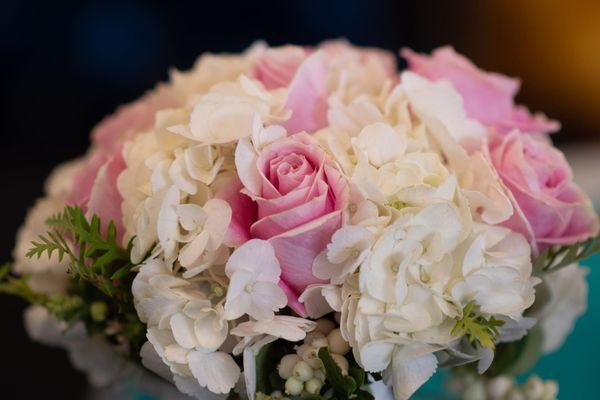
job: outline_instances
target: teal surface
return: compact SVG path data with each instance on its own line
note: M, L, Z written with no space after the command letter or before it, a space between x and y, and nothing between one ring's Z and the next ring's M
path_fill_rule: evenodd
M590 272L588 276L589 290L588 310L578 321L573 332L568 338L563 347L556 352L542 358L533 371L543 378L557 380L560 386L559 399L600 399L599 389L600 383L600 368L598 364L600 357L600 347L596 341L600 332L600 253L581 264L589 268Z

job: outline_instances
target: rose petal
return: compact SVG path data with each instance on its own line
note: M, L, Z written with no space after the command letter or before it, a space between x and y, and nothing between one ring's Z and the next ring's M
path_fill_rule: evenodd
M120 243L124 235L123 216L121 208L123 199L117 187L118 176L125 170L126 166L120 148L113 157L99 169L96 179L92 188L91 188L89 200L87 204L87 210L89 214L96 214L101 220L103 224L103 230L106 230L110 221L114 222L117 233L117 242Z
M256 221L257 209L257 204L249 197L241 192L243 185L237 176L233 176L218 192L214 197L226 201L231 208L232 212L231 222L225 236L224 243L230 246L239 246L247 241L251 238L250 232L250 228L253 222Z
M289 307L299 315L305 319L308 315L304 304L300 302L298 296L284 281L280 280L278 284L280 288L282 288L287 298L287 306Z
M336 211L331 213L300 227L270 239L268 240L273 246L277 257L280 261L282 273L281 278L293 290L297 293L302 293L307 286L311 284L323 282L312 275L312 264L315 257L323 250L333 234L339 227L341 223L341 211Z
M325 65L324 54L316 52L305 60L298 69L290 85L288 97L285 108L292 110L292 117L282 124L290 134L304 131L309 132L313 132L326 126L327 122L327 110L328 106L327 101L328 94L326 85L327 73Z

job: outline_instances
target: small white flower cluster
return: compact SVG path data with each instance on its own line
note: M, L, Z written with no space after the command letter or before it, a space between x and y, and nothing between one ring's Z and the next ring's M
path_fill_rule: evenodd
M330 319L318 319L316 323L316 328L306 336L303 344L295 347L296 354L287 354L281 360L278 366L278 372L280 377L285 380L285 393L292 396L296 396L303 393L312 394L319 394L325 382L325 374L323 362L318 356L319 349L327 346L332 357L344 375L348 374L349 365L348 360L344 357L350 350L350 346L343 338L340 331Z
M504 375L488 380L484 380L470 375L464 378L462 382L454 382L455 388L459 391L461 400L556 400L558 395L559 388L557 382L552 380L543 380L536 375L532 375L523 384L519 385L513 378Z

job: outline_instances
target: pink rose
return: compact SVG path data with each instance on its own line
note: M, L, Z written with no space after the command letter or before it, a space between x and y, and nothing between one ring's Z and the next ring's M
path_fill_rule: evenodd
M507 133L514 129L529 133L550 133L560 129L560 125L557 121L549 120L542 114L531 115L526 107L514 104L514 97L518 91L520 85L519 81L497 73L488 73L480 70L467 58L455 52L453 48L448 46L434 50L431 56L418 54L406 48L401 51L401 55L406 59L410 70L432 81L443 80L448 80L462 96L466 113L468 117L475 119L488 126L495 127L500 133Z
M117 230L117 240L122 241L124 231L121 206L123 199L117 188L117 179L126 166L122 154L122 146L118 146L112 154L103 152L98 149L89 154L81 169L75 176L71 193L67 200L68 204L80 206L88 215L97 214L103 223L102 227L106 229L109 221L113 221Z
M541 250L551 245L560 244L569 244L584 240L598 233L598 219L588 197L572 180L572 172L562 153L544 140L514 131L507 135L495 138L490 146L490 154L491 160L504 184L514 198L515 214L504 224L512 229L525 235Z
M239 175L216 196L227 200L233 210L233 217L226 242L231 245L239 245L252 238L268 240L273 247L281 266L282 272L280 284L288 296L288 304L301 314L305 314L304 308L296 300L309 284L323 282L312 275L312 261L326 246L334 232L342 225L342 213L348 202L348 186L343 176L322 148L308 134L302 133L275 141L257 152L249 140L243 138L236 151L236 164Z
M289 133L297 133L302 131L313 132L325 127L327 123L328 97L327 80L327 67L325 54L321 52L316 52L304 60L300 65L289 85L287 101L284 107L292 111L291 117L286 121L282 123Z
M307 56L308 51L301 47L291 45L275 48L266 49L262 55L258 58L252 68L251 76L263 83L267 90L271 90L289 86L298 68Z

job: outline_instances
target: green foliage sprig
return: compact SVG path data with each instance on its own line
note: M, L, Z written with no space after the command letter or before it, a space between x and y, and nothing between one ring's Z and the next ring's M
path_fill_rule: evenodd
M132 242L125 249L118 244L115 224L111 221L104 230L99 217L95 215L88 220L80 207L65 206L64 210L46 221L49 230L32 242L32 246L26 255L30 258L57 255L59 261L68 260L69 267L68 271L71 278L68 282L66 293L43 293L33 290L29 284L27 276L15 276L10 274L10 264L0 267L0 293L18 296L29 303L43 306L58 319L73 324L78 321L83 322L89 335L103 334L110 342L121 345L125 344L131 356L136 358L145 339L145 327L136 313L130 288L134 276L133 265L130 261Z
M456 323L451 332L453 334L457 334L461 336L466 335L470 342L474 345L478 343L487 348L494 349L495 347L494 339L499 335L498 328L504 324L504 321L495 319L493 316L487 319L479 313L474 311L475 302L471 300L463 309L463 316Z
M321 347L318 352L318 357L323 363L325 370L327 382L332 387L334 394L332 398L338 400L356 399L361 400L373 400L374 398L370 392L362 389L366 379L366 372L359 367L353 365L349 368L348 375L343 375L341 369L332 357L327 347Z
M31 304L43 306L52 314L59 319L72 324L78 320L85 312L85 305L83 299L79 296L62 294L58 293L48 294L34 291L28 284L27 277L16 277L10 275L10 264L6 263L0 269L0 293L16 296L21 298Z
M538 276L558 270L576 262L580 261L600 252L600 234L585 241L565 246L553 246L541 252L534 262L533 267L533 274Z
M40 258L45 252L50 258L55 252L61 262L66 255L69 260L69 271L75 279L81 279L95 286L107 296L117 301L118 305L125 306L131 303L131 296L128 290L123 290L120 280L128 274L134 266L130 261L131 241L126 250L117 243L117 234L115 224L111 221L103 234L102 225L99 217L94 214L89 222L82 209L77 206L65 206L63 212L51 217L46 222L50 229L46 234L39 236L38 240L32 242L32 246L26 256L30 258L36 257Z

